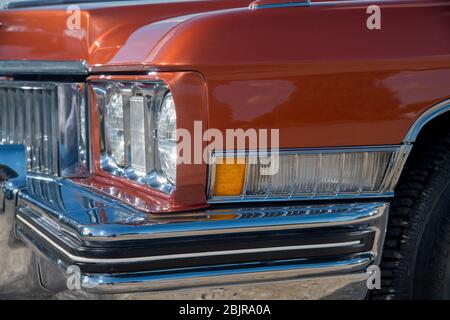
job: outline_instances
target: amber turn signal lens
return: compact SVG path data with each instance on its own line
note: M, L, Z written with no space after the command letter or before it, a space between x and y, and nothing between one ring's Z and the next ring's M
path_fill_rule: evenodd
M224 161L224 163L216 164L215 171L214 187L213 192L215 196L236 196L241 194L244 184L246 168L245 159L236 159L232 162Z

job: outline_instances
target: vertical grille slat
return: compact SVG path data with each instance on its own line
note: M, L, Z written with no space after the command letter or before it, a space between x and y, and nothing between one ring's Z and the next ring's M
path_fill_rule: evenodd
M21 112L20 99L21 90L19 89L14 89L14 91L12 95L12 107L14 111L13 113L14 117L13 128L14 126L14 135L13 139L14 143L20 144L24 143L21 140L20 127L20 116Z
M17 108L18 112L16 113L17 129L17 142L25 145L25 108L24 91L26 91L22 89L18 89L15 96L16 100L15 104Z
M48 174L49 166L49 128L49 111L50 106L49 103L48 94L46 90L42 92L42 103L41 107L42 123L41 122L42 128L42 164L41 171Z
M14 139L15 135L15 126L14 128L15 117L14 115L15 113L13 109L14 103L13 99L14 95L14 89L9 88L11 89L8 89L8 101L7 103L9 120L8 121L9 136L8 140L10 144L11 144L15 143Z
M27 167L32 168L34 163L33 160L33 156L34 150L32 140L33 135L32 108L32 99L30 90L25 90L24 94L25 106L25 141L27 161Z
M34 91L35 90L31 91L30 92L30 99L32 104L31 107L31 121L32 125L31 130L31 138L30 136L31 141L32 149L33 152L31 156L31 167L28 167L33 171L34 171L38 169L38 158L37 154L38 154L39 147L35 142L38 135L37 130L38 130L36 126L35 115L36 110L38 107L36 104L36 95Z
M5 119L6 113L6 94L5 90L2 89L4 88L0 88L0 144L5 144L6 142L6 117Z
M33 95L34 105L34 122L35 126L34 139L34 143L36 155L36 163L32 171L41 172L42 145L41 142L42 138L41 117L41 92L35 90Z
M53 172L59 172L59 159L58 155L59 151L58 140L58 127L59 121L58 123L59 115L58 117L57 97L55 91L51 91L50 94L50 123L51 127L50 130L51 138L50 142L51 152L51 159L50 163L51 167L50 170Z

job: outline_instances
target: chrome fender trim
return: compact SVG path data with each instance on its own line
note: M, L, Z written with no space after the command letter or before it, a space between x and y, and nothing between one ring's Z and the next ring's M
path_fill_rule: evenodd
M415 142L419 134L424 127L428 123L434 119L449 111L450 111L450 98L435 105L423 113L414 123L410 128L404 140L404 144L410 144Z

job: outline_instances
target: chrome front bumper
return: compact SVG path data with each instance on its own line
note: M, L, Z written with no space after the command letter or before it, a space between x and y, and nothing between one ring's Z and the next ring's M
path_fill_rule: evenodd
M13 182L3 187L0 196L0 222L7 216L13 217L15 236L27 244L38 256L39 281L47 288L66 289L66 279L74 276L73 270L79 270L80 289L95 293L123 293L149 291L186 290L207 292L208 288L231 288L238 291L247 286L276 290L286 285L297 286L301 292L296 297L316 298L333 297L358 298L362 298L367 294L366 280L369 275L366 269L373 264L378 264L382 248L388 212L388 202L329 203L325 204L280 206L267 204L263 207L250 206L214 208L196 212L152 216L135 210L109 197L65 179L50 179L28 176L22 188L15 188ZM351 288L351 296L345 289ZM2 223L1 228L8 227Z

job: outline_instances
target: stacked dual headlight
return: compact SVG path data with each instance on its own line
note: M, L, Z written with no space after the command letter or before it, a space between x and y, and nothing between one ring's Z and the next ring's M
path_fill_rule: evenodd
M100 117L101 145L101 169L110 173L169 193L176 184L176 163L177 159L176 140L176 112L173 98L166 84L162 82L136 82L98 81L93 83L93 89L95 93L97 106Z

